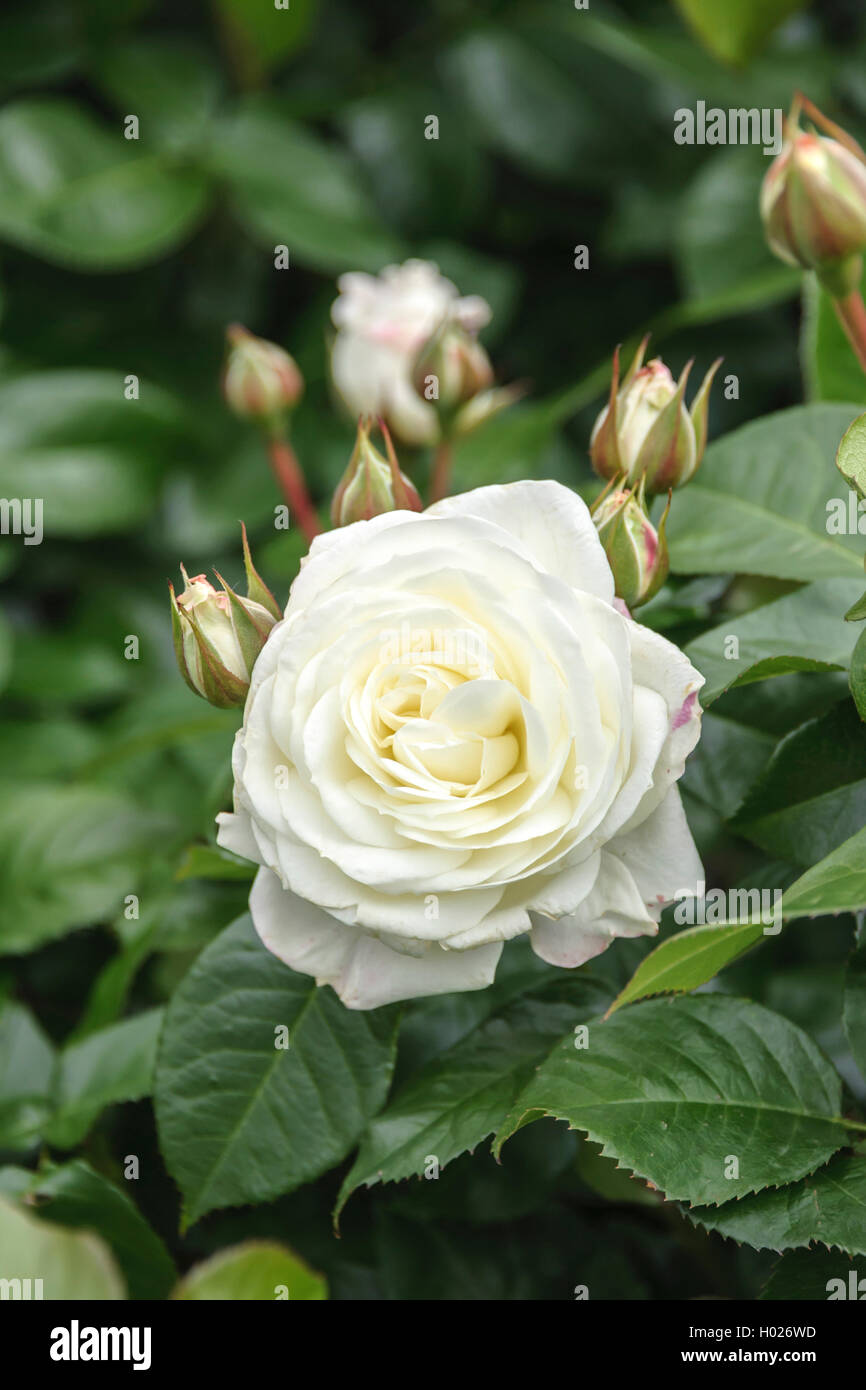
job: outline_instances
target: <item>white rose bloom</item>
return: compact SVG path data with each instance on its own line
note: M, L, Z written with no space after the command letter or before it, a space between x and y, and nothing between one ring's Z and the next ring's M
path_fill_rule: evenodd
M317 537L292 589L284 620L274 628L254 668L245 717L234 748L235 813L220 815L219 844L262 865L251 892L251 916L265 945L293 968L332 985L347 1007L370 1008L399 999L484 987L492 981L504 940L529 932L537 955L558 966L579 966L619 937L653 934L662 905L703 876L675 784L699 735L699 674L675 646L625 615L615 602L612 576L585 503L559 483L530 481L482 489L443 501L423 513L395 511Z
M387 266L377 277L361 272L345 274L338 279L339 297L332 307L332 319L338 330L333 348L331 366L335 386L352 414L384 415L391 429L409 444L434 443L440 433L435 408L418 395L412 381L412 368L420 349L447 317L474 334L490 320L490 308L480 296L460 297L454 283L442 276L434 263L411 259L404 264Z

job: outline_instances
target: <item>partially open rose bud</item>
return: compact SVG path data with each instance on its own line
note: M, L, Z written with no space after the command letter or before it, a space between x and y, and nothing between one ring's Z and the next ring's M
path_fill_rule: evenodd
M413 379L418 394L435 409L438 415L442 434L445 438L464 436L519 399L523 392L520 386L496 387L489 357L474 333L469 331L453 318L447 318L426 342L415 361Z
M293 358L276 344L256 337L236 323L227 330L229 350L223 377L223 392L229 406L239 417L258 419L266 422L277 421L300 400L304 387L303 378Z
M387 427L382 419L378 423L386 445L387 459L378 451L370 440L370 433L374 426L373 418L361 416L355 446L348 466L334 494L331 511L334 526L344 526L360 520L368 520L383 513L396 510L422 511L422 503L417 491L409 479L401 472Z
M457 321L449 318L444 321L423 346L416 361L414 371L414 382L417 392L441 411L451 412L493 384L493 371L487 353L474 334L469 332Z
M642 483L637 490L622 485L598 500L593 509L593 519L614 576L616 593L631 610L645 603L657 593L667 577L669 564L665 527L670 505L670 496L657 531L653 526L646 510L644 488Z
M810 102L806 104L811 115L839 138L830 138L799 129L799 112L804 99L797 99L787 122L784 146L766 173L761 189L760 210L770 249L786 263L815 271L835 296L847 294L860 283L860 254L866 246L866 157L851 137L824 117Z
M683 397L692 362L686 365L677 383L660 357L642 365L648 340L645 336L623 380L619 383L619 349L615 352L609 402L600 413L593 428L590 444L590 459L597 474L610 481L624 475L632 486L642 481L650 496L686 484L698 469L706 444L709 389L721 359L716 359L705 376L689 410Z
M185 589L178 595L170 583L173 638L180 672L191 689L217 707L225 708L244 705L254 664L272 628L282 615L275 600L254 569L244 528L243 541L248 583L248 597L238 596L217 573L223 591L216 590L203 574L190 578L181 564Z

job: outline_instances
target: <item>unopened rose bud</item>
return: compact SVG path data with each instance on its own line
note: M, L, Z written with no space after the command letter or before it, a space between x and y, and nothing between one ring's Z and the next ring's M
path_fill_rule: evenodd
M243 418L257 419L267 423L280 421L286 412L295 406L303 393L304 381L293 358L277 345L256 337L239 325L232 325L227 332L229 350L223 377L223 390L226 401L233 412Z
M335 526L347 525L360 520L368 520L383 513L398 510L422 511L422 503L417 491L409 479L401 472L387 427L381 418L378 423L386 445L387 457L383 456L372 443L369 436L374 424L372 417L361 417L354 449L348 466L334 494L331 510L332 521Z
M279 606L254 569L244 528L243 534L244 556L248 582L248 596L240 597L217 575L223 591L216 590L203 574L190 579L181 564L185 589L178 595L170 583L172 622L175 650L181 674L194 692L220 708L239 706L245 702L253 666L272 628L281 616Z
M648 338L644 338L623 381L619 383L619 351L615 352L609 402L600 413L593 428L590 444L591 461L596 474L610 481L624 476L633 487L642 482L651 496L686 484L698 469L706 444L709 389L721 359L716 359L705 376L689 410L685 403L685 389L692 363L687 364L676 383L666 365L658 357L643 365Z
M598 501L593 511L593 518L614 576L616 593L631 610L645 603L657 593L667 577L669 566L665 529L670 503L670 495L658 529L654 529L646 510L643 485L637 491L623 485Z
M416 389L421 396L438 407L440 411L450 413L492 385L493 371L487 353L474 334L468 331L453 319L446 319L421 349L415 364L414 379Z
M800 97L795 103L786 126L786 137L783 148L766 173L761 189L760 210L770 249L786 263L814 270L835 296L843 296L858 286L860 275L860 254L866 246L866 158L858 145L846 133L825 118L811 103L806 103L811 114L839 138L831 138L799 130Z

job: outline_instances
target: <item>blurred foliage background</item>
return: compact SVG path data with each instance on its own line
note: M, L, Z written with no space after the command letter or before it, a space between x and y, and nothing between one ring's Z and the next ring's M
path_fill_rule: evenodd
M201 946L244 908L248 884L198 876L195 847L212 841L213 815L230 797L229 747L237 718L193 699L173 668L166 583L180 563L240 580L239 518L247 522L260 572L283 595L303 552L299 538L272 529L277 495L257 434L231 419L218 392L226 324L235 319L294 354L308 382L292 438L323 509L351 451L354 429L332 400L327 379L329 313L338 274L416 255L435 259L463 292L484 294L495 312L485 338L501 381L526 380L528 400L463 443L456 463L459 488L530 475L587 483L586 439L606 386L612 346L647 329L675 373L694 355L697 377L718 354L740 382L736 401L713 392L711 435L802 399L798 276L773 261L761 238L756 193L768 162L759 149L675 145L673 112L682 105L786 107L798 86L861 137L866 129L866 14L856 0L688 0L575 6L568 0L293 1L283 12L262 0L162 4L141 0L9 0L0 23L0 497L43 497L46 540L37 548L0 536L0 782L0 998L0 1052L8 1066L0 1148L24 1162L43 1126L51 1048L83 1042L123 1018L153 1020ZM176 1192L160 1161L146 1086L154 1033L144 1023L129 1044L129 1077L101 1096L128 1102L52 1135L60 1152L79 1146L95 1170L116 1178L122 1154L138 1153L149 1175L135 1196L180 1265L245 1235L284 1238L328 1275L335 1298L569 1298L573 1282L591 1282L594 1297L754 1296L769 1260L699 1234L558 1127L539 1125L515 1139L506 1170L482 1155L457 1161L444 1182L354 1198L339 1245L330 1235L331 1177L269 1207L213 1215L179 1238ZM832 1047L840 922L817 938L801 922L786 935L779 973L759 986L748 962L730 973ZM467 1024L472 1004L410 1008L401 1058L424 1057ZM741 694L756 759L803 713L802 688L787 678L790 709ZM752 863L746 844L719 837L697 774L689 812L722 880ZM713 579L685 605L676 639L721 603L747 606L779 588L746 595ZM822 394L851 399L846 370ZM289 246L290 269L274 269L274 246ZM429 460L406 453L405 464L422 479ZM439 141L424 140L427 115L439 116ZM573 268L578 244L589 247L590 269ZM608 968L628 974L630 944ZM139 399L124 398L128 376L139 377ZM123 137L128 116L138 117L139 139ZM139 897L139 917L124 914L128 894Z

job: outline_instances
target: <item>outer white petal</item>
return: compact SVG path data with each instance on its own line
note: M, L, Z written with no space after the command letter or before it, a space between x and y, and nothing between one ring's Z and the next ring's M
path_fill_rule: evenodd
M704 873L683 809L678 787L673 786L650 816L632 831L617 837L607 848L630 872L646 904L656 911L676 897L695 896Z
M217 817L219 828L217 835L217 843L223 848L243 858L256 862L261 862L258 845L253 834L249 815L243 811L238 813L220 812Z
M396 951L374 936L338 922L322 909L283 889L276 875L264 868L259 871L250 894L250 910L254 924L265 946L293 969L315 976L317 984L330 984L348 1008L367 1009L410 998L480 989L492 983L502 947L501 942L464 951L448 951L434 943L418 956Z
M612 604L614 596L613 576L588 508L579 496L555 480L543 480L489 486L448 498L427 509L425 516L475 516L494 523L514 538L541 571L555 575L573 588L586 591Z
M632 668L635 684L645 686L661 694L667 705L670 723L668 736L660 752L653 774L653 785L629 819L620 829L623 833L640 824L663 800L668 790L683 774L686 759L700 738L701 709L697 695L705 680L679 648L653 631L633 621L626 622L631 645Z
M606 852L601 855L601 866L593 890L574 913L554 921L534 916L531 942L534 952L550 964L569 968L578 967L607 948L615 937L631 937L656 934L658 925L647 910L633 878L618 859Z

